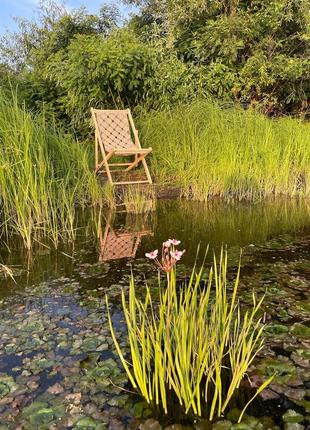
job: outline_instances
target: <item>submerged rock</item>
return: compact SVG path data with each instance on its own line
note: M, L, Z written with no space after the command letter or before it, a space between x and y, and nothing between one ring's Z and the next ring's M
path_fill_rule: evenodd
M140 430L162 430L162 427L160 423L154 419L147 419L144 423L140 424L139 429Z

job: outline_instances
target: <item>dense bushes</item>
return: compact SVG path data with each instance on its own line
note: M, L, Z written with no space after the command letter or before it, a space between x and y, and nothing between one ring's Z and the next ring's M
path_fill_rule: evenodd
M189 0L185 2L165 1L150 1L142 2L142 11L140 19L135 24L147 32L152 21L153 26L160 27L167 40L184 62L192 64L200 69L204 90L216 98L235 100L245 105L258 106L263 112L275 115L285 112L303 112L307 110L310 91L310 27L309 23L310 7L308 0L279 0L275 1L255 0L248 1L238 0Z
M107 39L100 38L88 35L78 35L71 42L66 50L60 50L54 55L50 56L46 65L45 77L55 83L62 96L60 100L60 109L64 111L66 115L70 117L75 127L80 128L89 124L89 107L103 106L107 108L122 108L126 106L134 106L142 102L147 79L152 74L154 67L154 58L155 52L149 47L142 44L133 34L123 31L117 31Z
M4 37L0 43L0 62L4 63L0 70L0 86L5 84L8 69L14 70L14 81L18 81L22 97L31 108L39 107L44 100L45 109L52 109L57 117L84 134L89 131L87 118L89 106L116 107L128 106L132 108L167 109L174 105L203 97L211 97L240 104L245 107L252 106L270 115L276 116L286 113L306 115L309 110L310 78L310 47L309 2L305 0L250 1L236 0L188 0L184 2L143 0L131 1L140 5L140 12L121 28L117 29L117 12L108 8L103 9L95 16L82 9L70 13L52 2L44 2L39 22L20 22L20 30L15 34Z

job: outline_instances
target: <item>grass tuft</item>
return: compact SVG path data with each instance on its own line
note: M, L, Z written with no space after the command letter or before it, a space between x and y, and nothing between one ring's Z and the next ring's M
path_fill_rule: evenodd
M149 186L139 187L135 185L128 185L124 190L123 203L128 213L143 213L155 210L156 206L156 199L155 192L153 186Z

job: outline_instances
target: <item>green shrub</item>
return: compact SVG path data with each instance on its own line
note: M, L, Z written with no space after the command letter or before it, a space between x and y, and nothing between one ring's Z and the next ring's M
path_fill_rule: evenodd
M89 131L89 107L110 108L123 108L127 106L135 105L143 99L146 78L152 74L155 52L149 47L142 44L131 32L119 31L114 33L107 39L96 36L80 35L73 39L66 50L62 50L51 56L46 65L46 78L56 82L58 90L63 94L60 100L61 104L60 108L68 115L77 129Z

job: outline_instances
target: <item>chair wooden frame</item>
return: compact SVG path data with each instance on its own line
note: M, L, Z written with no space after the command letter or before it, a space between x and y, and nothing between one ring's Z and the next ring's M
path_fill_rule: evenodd
M152 150L152 148L142 148L138 136L138 131L135 127L130 109L122 110L102 110L91 108L92 119L95 127L95 170L97 173L102 172L106 173L108 180L111 185L123 185L143 183L147 183L152 184L152 179L145 158ZM112 172L129 172L140 164L142 163L147 180L125 181L118 182L113 180ZM134 161L123 163L112 163L108 161L114 156L134 156ZM110 129L114 134L108 135ZM117 120L120 120L121 124L118 126ZM120 167L123 169L114 169L114 167Z

